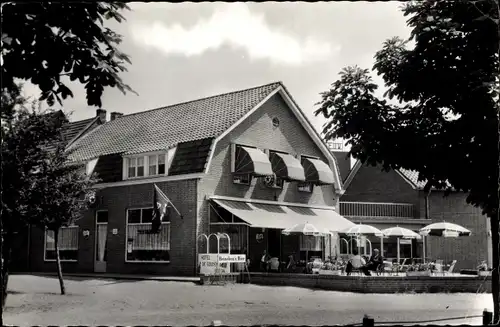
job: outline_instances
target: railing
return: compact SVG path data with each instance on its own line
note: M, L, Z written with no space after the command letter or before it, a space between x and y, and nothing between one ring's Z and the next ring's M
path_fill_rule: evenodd
M364 202L339 202L339 213L345 217L354 217L377 218L415 218L415 209L413 204L397 203Z

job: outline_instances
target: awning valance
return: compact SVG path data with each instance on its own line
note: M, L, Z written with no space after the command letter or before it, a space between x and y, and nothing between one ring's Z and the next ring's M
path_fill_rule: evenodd
M312 183L316 185L334 185L334 176L332 171L328 165L322 161L318 159L303 157L302 160L302 165L304 169L306 182Z
M216 199L211 199L217 204L249 224L251 227L279 229L286 229L298 224L307 222L313 225L321 231L340 232L354 225L354 224L334 211L334 209L320 209L294 206L278 205L255 203Z
M256 148L253 148L241 146L237 146L235 150L235 173L240 174L251 174L255 176L268 176L273 174L271 164L267 155L262 151Z
M272 169L276 175L278 177L288 181L305 181L304 169L300 163L300 161L291 155L282 153L275 152L271 152L270 158Z

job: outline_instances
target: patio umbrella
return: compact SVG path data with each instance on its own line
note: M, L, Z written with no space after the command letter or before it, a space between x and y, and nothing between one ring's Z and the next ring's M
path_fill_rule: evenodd
M426 236L436 236L453 237L466 236L470 236L471 231L459 225L451 223L446 222L442 222L436 223L431 224L420 229L420 234Z
M318 229L313 225L309 223L305 223L297 224L293 226L282 231L282 234L286 235L295 234L300 234L312 236L321 236L325 234Z
M471 236L471 231L461 226L456 224L443 221L443 222L434 223L426 226L420 229L420 234L424 236L433 236L450 237ZM425 252L425 241L424 243L424 254ZM424 259L425 261L425 256Z
M417 233L409 229L397 226L395 227L389 228L382 230L384 236L389 237L397 237L397 261L399 264L400 260L400 241L399 243L400 238L409 239L421 239L422 237Z
M372 236L383 237L384 235L382 231L377 228L370 225L361 224L357 224L357 225L351 227L343 231L343 233L347 235L352 237L353 236L359 237L360 236ZM359 251L359 242L358 244L358 253Z

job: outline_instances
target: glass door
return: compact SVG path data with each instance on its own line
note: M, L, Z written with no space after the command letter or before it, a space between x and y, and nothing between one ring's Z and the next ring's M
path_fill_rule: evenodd
M96 216L95 249L95 255L94 272L106 272L107 250L107 243L108 221L108 211L97 211Z

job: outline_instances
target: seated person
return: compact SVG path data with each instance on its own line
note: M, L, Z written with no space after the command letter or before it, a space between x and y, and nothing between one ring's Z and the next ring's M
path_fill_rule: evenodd
M356 249L354 249L353 252L353 256L348 262L345 270L347 275L348 276L349 276L353 269L358 269L362 268L365 264L366 263L364 259L358 253Z
M376 271L379 266L383 264L383 259L381 255L380 254L378 249L373 249L373 254L370 258L367 264L363 267L361 269L365 275L369 276L371 275L370 271Z

